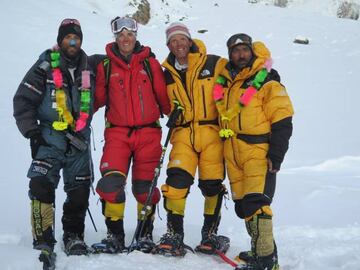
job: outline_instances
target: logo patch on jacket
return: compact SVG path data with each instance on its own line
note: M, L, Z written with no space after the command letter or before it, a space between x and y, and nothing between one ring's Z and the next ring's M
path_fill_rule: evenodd
M204 69L201 73L200 75L203 77L209 76L210 75L210 71L208 69Z
M173 165L177 165L177 166L181 164L181 161L177 159L176 160L172 160L171 162Z
M53 167L52 164L49 163L44 161L37 160L33 160L32 164L32 168L31 171L37 173L41 174L42 175L47 175L48 171Z
M103 162L101 165L100 169L101 167L101 169L109 167L109 166L108 162Z

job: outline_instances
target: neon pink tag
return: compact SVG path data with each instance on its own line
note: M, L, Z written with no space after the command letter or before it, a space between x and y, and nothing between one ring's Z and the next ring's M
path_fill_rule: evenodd
M79 119L76 122L76 126L75 128L76 132L77 132L83 129L86 125L87 119L89 115L87 114L89 113L81 112L80 111L80 115Z
M267 59L264 65L264 67L268 70L266 71L270 72L272 67L273 61L270 57L269 59Z
M245 92L240 98L240 103L246 106L249 104L252 98L256 93L257 91L255 87L251 86L247 88Z
M82 87L83 89L87 89L90 88L90 71L86 70L82 71Z
M215 84L215 86L213 88L213 98L216 102L217 101L221 99L223 99L224 95L223 87L219 84Z
M54 83L56 88L61 88L63 85L63 79L62 74L59 68L55 68L53 71L53 77Z

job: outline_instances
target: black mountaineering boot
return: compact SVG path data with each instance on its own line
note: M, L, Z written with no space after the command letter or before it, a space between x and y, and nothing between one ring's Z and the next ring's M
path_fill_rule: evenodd
M125 236L124 234L115 234L109 231L108 230L107 237L102 240L100 244L94 244L92 247L95 249L95 253L107 253L111 254L122 253L126 249L125 246L124 242Z
M224 195L227 193L226 188L222 186L223 188L217 195L211 196L205 196L205 198L204 223L201 232L202 238L201 242L195 249L195 251L211 255L220 252L225 254L230 246L230 240L227 236L217 235L218 228L220 223L221 217L220 211ZM214 206L210 207L212 205L216 205Z
M145 253L150 253L153 248L155 247L155 243L153 242L153 238L152 234L153 228L154 216L150 214L145 221L138 221L139 226L141 226L141 222L145 222L143 226L143 227L142 231L137 234L139 235L136 235L136 240L137 244L136 245L136 249L141 251Z
M108 230L106 238L103 239L100 243L96 243L92 245L93 251L95 253L105 253L112 254L121 253L125 251L126 250L125 243L125 235L123 225L123 221L122 219L115 221L111 221L110 219L106 219L106 223Z
M215 253L218 252L226 253L230 246L230 240L227 236L217 235L217 231L220 219L215 220L213 216L205 215L204 224L201 231L202 237L201 243L195 248L195 251L210 255Z
M183 226L183 216L174 214L168 213L168 220L167 224L168 230L161 238L159 244L155 246L151 252L154 254L160 254L166 256L172 256L181 257L185 256L187 250L191 250L193 253L193 250L183 242L184 237Z
M64 232L63 237L64 247L64 251L68 256L73 255L87 255L89 252L88 247L84 241L84 237L83 234L77 233L68 232Z

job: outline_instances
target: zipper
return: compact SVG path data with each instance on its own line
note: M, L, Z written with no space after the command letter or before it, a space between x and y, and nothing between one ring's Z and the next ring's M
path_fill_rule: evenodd
M126 91L124 85L124 81L121 79L119 83L120 84L120 88L123 96L124 96L124 99L125 103L124 101L125 112L126 118L125 119L129 120L128 115L128 107L127 96Z
M144 108L143 97L142 92L140 86L138 86L138 92L140 100L140 104L142 117L142 120L144 120Z
M194 100L192 115L193 113L193 120L191 124L190 125L190 130L192 134L190 140L192 139L192 146L195 151L196 152L197 152L195 148L195 139L196 141L195 134L195 130L194 126L195 120L195 110L196 106L194 96L194 91L193 87L195 80L197 76L196 75L198 72L198 71L202 66L204 62L205 57L204 57L201 62L197 67L194 72L195 76L193 76L190 86L190 89L193 102Z
M130 81L130 92L129 90L130 99L132 110L132 119L131 124L134 125L135 125L134 112L135 112L134 107L133 97L131 91L132 74L132 72L130 64L126 65L128 66L128 70L130 74L129 83ZM129 119L128 120L129 122Z
M203 100L204 115L204 118L207 118L206 104L205 93L204 85L201 85Z
M239 112L238 117L238 122L239 130L241 130L242 129L241 124L241 112Z

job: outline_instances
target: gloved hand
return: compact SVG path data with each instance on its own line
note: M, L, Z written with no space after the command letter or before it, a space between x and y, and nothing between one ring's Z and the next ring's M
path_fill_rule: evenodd
M40 131L36 130L37 131L30 132L29 136L30 138L31 155L34 160L35 158L40 146L42 145L45 146L49 146L43 137Z

